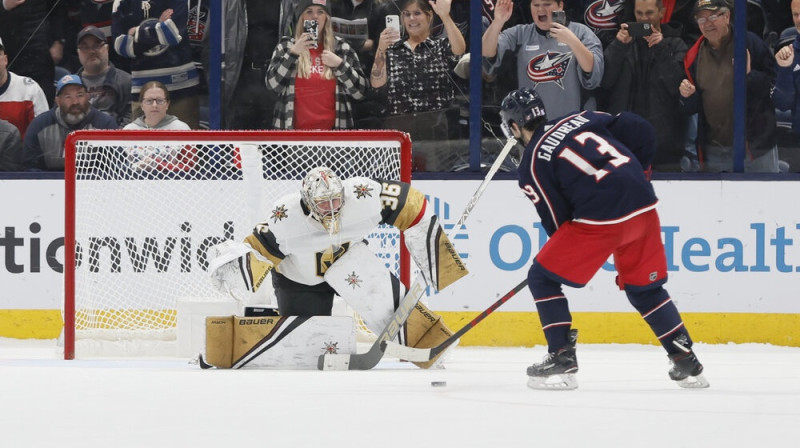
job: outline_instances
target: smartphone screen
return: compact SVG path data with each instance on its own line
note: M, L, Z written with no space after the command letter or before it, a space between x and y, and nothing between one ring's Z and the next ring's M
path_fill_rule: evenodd
M552 14L552 22L560 24L566 26L566 13L563 11L553 11Z
M652 28L649 23L635 22L629 22L627 29L630 36L634 38L648 36L652 34Z
M318 22L315 20L304 20L304 32L311 35L314 42L313 48L317 48L318 36Z

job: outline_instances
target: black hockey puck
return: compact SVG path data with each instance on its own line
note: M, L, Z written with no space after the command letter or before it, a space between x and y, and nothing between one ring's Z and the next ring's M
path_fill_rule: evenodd
M444 381L432 381L431 384L432 387L444 387L448 384Z

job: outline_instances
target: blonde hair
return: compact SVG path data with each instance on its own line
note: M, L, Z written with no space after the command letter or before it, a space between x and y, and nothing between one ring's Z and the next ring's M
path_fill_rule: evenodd
M331 16L325 11L326 19L325 24L322 30L318 30L318 35L323 36L323 47L331 51L335 50L335 39L330 22ZM296 77L307 78L310 76L311 62L309 52L303 52L299 57L297 62ZM296 24L295 31L295 39L297 39L304 33L302 13ZM334 79L333 69L325 64L322 75L322 79Z

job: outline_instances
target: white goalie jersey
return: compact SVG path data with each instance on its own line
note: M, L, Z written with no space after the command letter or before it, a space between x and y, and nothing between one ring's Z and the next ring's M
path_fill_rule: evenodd
M282 197L273 204L267 221L258 225L253 233L246 240L255 251L271 261L277 271L288 278L301 284L312 285L322 283L327 269L346 252L350 245L364 240L381 223L389 224L403 231L417 223L426 215L426 201L423 194L406 183L394 181L379 181L362 177L355 177L343 181L344 193L341 215L340 230L331 235L320 222L314 219L305 207L299 193L290 194Z

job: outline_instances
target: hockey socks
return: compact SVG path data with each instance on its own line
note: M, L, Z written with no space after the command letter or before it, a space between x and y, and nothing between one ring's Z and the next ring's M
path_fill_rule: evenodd
M572 323L572 319L567 300L563 292L561 283L550 279L546 274L545 269L535 261L528 272L528 283L530 287L548 345L548 352L553 353L568 343L568 334Z

